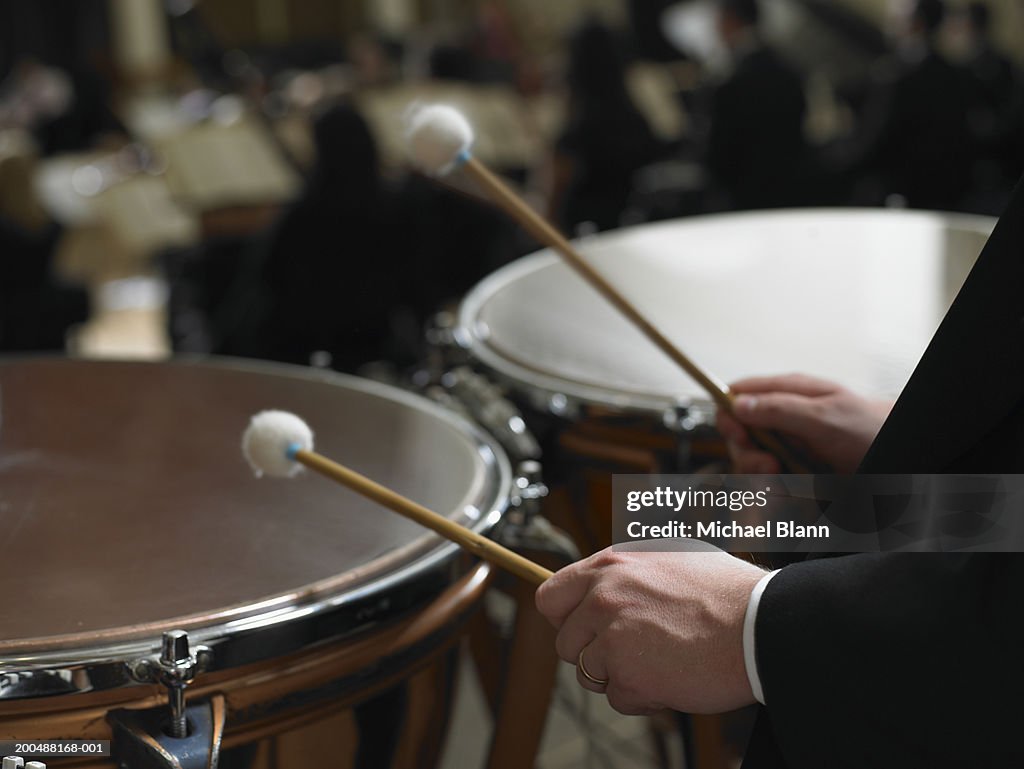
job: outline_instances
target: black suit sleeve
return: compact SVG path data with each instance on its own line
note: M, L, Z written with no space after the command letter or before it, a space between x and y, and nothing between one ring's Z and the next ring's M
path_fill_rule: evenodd
M1024 584L1024 557L1013 555L890 554L845 556L790 565L775 576L762 596L756 627L758 666L777 747L789 767L930 767L1024 767L1024 744L1019 735L1019 704L1024 688L1024 609L1019 587Z
M1019 737L1020 703L1024 688L1024 554L871 554L809 561L788 566L773 578L762 596L756 623L756 653L770 720L762 719L748 752L745 768L866 767L911 768L1024 766L1024 741ZM1003 216L861 466L861 473L1023 472L1024 459L1024 184L1019 184Z

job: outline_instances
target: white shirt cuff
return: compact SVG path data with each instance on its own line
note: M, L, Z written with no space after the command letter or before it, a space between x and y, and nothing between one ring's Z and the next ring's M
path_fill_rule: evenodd
M765 705L765 699L757 667L755 637L757 613L762 594L770 581L779 571L775 570L767 573L762 577L752 590L748 603L744 619L742 644L747 678L754 696L759 703Z

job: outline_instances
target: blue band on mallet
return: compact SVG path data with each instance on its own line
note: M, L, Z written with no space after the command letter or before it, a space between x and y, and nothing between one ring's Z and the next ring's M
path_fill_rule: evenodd
M453 162L453 169L465 164L472 157L469 146L459 151Z

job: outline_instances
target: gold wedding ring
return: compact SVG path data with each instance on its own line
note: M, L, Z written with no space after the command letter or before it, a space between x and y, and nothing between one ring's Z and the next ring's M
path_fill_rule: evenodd
M586 680L598 686L604 687L608 685L609 679L604 679L593 676L586 668L584 661L584 653L587 647L585 646L579 652L577 663L577 668Z

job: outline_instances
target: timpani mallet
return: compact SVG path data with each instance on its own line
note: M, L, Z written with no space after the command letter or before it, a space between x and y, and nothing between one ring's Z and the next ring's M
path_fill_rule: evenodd
M419 169L430 176L441 177L461 169L470 175L494 202L538 241L553 249L583 278L633 324L656 346L701 386L719 407L731 415L734 411L734 397L727 385L700 367L649 321L623 294L589 263L559 231L471 153L474 136L473 129L462 113L449 105L413 105L407 116L407 139L412 160ZM748 428L753 440L765 449L771 452L792 472L809 472L807 465L776 435L767 431Z
M270 410L261 412L253 417L242 438L242 452L258 476L293 477L305 466L394 511L432 530L479 557L535 585L539 585L553 575L551 571L487 538L314 451L312 430L301 418L289 412Z

